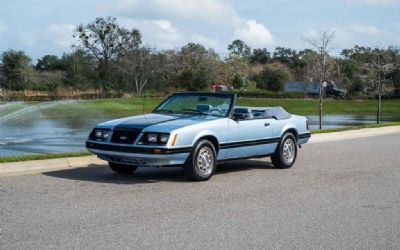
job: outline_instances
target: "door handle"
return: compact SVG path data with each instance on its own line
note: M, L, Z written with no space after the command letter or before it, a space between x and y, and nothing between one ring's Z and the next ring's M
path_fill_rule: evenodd
M266 127L270 126L270 123L264 123L265 128Z

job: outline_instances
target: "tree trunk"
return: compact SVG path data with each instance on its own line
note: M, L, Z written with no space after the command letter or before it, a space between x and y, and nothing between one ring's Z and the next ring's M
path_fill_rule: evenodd
M377 124L380 124L381 108L381 94L379 93L378 97L378 101L377 116Z
M323 84L321 80L320 87L320 91L319 96L320 94L319 103L319 129L322 130L323 124L322 120L323 106L323 94L322 92Z
M322 130L323 126L322 116L323 108L323 85L324 79L325 61L325 57L323 48L322 47L320 53L321 53L320 72L320 80L319 99L319 129Z

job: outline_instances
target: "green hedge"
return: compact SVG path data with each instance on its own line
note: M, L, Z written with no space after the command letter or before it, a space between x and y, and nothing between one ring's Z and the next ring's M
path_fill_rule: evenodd
M239 98L240 97L255 98L271 98L275 99L292 98L297 98L295 99L301 98L305 98L305 97L304 93L284 93L282 92L280 93L264 90L260 91L226 91L223 93L230 93L237 94Z

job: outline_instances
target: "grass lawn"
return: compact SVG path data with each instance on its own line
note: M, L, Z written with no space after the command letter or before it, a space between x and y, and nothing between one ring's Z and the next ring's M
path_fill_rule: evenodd
M308 99L274 99L252 98L239 98L237 102L238 105L249 106L282 106L289 112L302 115L318 114L318 100ZM143 113L143 98L131 98L129 99L108 99L84 101L72 104L72 107L77 110L82 109L97 109L108 112L115 112L123 114L127 113L132 114ZM377 101L373 100L326 100L324 103L323 110L324 114L375 114L376 112ZM396 114L400 115L400 100L382 100L382 114ZM163 99L157 98L145 99L144 106L144 111L146 112L150 111L158 105Z
M66 105L61 105L51 108L56 110L59 109L69 112L84 112L84 110L96 110L122 116L139 114L153 110L163 99L161 98L147 98L144 102L142 98L129 98L127 99L106 99L82 101L76 102ZM239 98L237 102L238 105L247 106L264 106L268 107L273 106L281 106L291 113L302 115L314 115L318 114L318 100L310 99L274 99L252 98ZM376 114L377 100L325 100L323 106L323 114ZM400 100L382 100L382 114L389 114L400 115Z
M60 153L46 154L28 155L14 156L10 156L0 157L0 163L17 162L25 161L38 160L61 158L76 157L92 155L87 151L83 151L81 152L76 152Z
M267 99L245 98L238 99L238 105L257 106L281 106L287 110L288 112L303 115L318 114L319 101L312 99ZM325 100L323 104L323 113L326 114L376 114L377 106L377 100ZM400 115L400 100L382 100L382 114L396 114Z

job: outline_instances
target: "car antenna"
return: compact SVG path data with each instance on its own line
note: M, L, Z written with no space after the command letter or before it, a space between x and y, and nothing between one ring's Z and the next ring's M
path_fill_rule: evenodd
M144 118L147 121L145 122L150 122L147 119L147 117L145 113L145 108L146 92L146 87L144 84L143 88L143 92L142 99L143 99L142 104L142 114Z
M145 97L146 99L145 90L145 85L143 89L143 93L142 100L143 98L142 105L142 113L144 116L145 104Z

